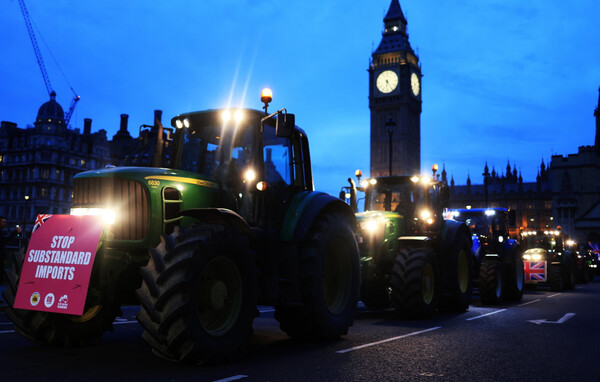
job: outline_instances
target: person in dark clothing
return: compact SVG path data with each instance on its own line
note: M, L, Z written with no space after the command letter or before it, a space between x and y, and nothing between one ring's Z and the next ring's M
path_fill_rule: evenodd
M5 266L6 256L6 246L15 240L21 233L21 229L18 225L15 230L9 233L6 228L7 224L6 218L4 216L0 216L0 284L4 283Z

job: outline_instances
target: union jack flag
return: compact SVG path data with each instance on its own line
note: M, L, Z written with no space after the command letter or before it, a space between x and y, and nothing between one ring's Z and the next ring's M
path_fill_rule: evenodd
M34 232L53 215L49 214L38 214L33 228L32 233Z
M524 263L525 281L546 281L547 278L546 273L546 261L538 262L533 262L525 261Z

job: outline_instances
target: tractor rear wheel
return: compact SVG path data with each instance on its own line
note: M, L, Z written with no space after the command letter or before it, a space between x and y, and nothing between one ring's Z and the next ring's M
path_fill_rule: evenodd
M300 269L300 289L302 306L290 306L283 304L276 307L275 318L279 321L281 330L293 338L310 339L336 339L346 334L353 321L358 300L360 277L359 253L350 223L344 216L334 213L324 213L317 217L304 241L300 245L299 251Z
M504 276L502 263L496 260L484 259L480 267L479 278L479 291L481 303L485 305L496 305L501 303L504 298Z
M563 269L565 272L564 278L565 282L565 289L570 290L574 289L576 284L576 266L575 262L576 260L572 258L568 258L565 262Z
M98 276L99 272L98 268L99 260L97 255L90 281L84 312L81 316L17 309L13 308L20 276L24 259L25 247L15 253L12 268L7 274L7 289L2 293L8 305L6 312L9 319L14 323L16 332L35 343L60 347L75 347L87 345L97 342L104 333L112 330L112 324L115 318L121 314L119 302L115 300L114 296L110 296L101 285Z
M143 338L152 348L155 354L177 362L196 364L217 364L237 358L245 351L251 339L253 319L257 316L256 301L257 289L256 272L253 255L250 250L247 238L233 230L197 227L181 235L177 232L164 238L158 247L150 251L151 257L147 266L142 269L142 287L136 291L142 307L137 317L144 329Z
M450 250L446 252L447 260L446 258L447 288L441 298L441 305L446 309L453 311L464 311L468 309L471 300L473 287L473 258L469 235L463 231L459 231L453 245Z
M563 277L563 272L561 264L549 264L549 279L552 291L563 291L565 288L565 281Z
M402 316L417 318L423 318L432 316L437 311L439 290L439 267L437 258L433 251L427 248L405 249L400 250L396 257L392 270L390 280L392 304L398 314Z
M506 282L504 285L504 296L506 300L513 301L519 301L523 298L524 282L524 266L521 253L522 251L518 250L513 254L513 258L510 264L505 268L506 274Z

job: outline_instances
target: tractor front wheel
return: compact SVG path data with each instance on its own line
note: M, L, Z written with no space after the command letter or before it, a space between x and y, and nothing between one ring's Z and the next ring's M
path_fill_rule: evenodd
M324 213L317 217L304 241L300 245L299 251L300 271L300 290L302 302L301 306L291 306L283 304L276 307L275 318L279 321L281 330L293 338L312 339L336 339L346 334L353 321L358 300L360 277L359 253L350 223L343 215L332 213Z
M524 266L520 249L514 253L513 258L509 265L506 268L506 282L504 286L505 287L504 296L506 300L515 301L519 301L523 298L524 282Z
M503 266L501 261L485 259L480 266L479 279L479 291L481 303L485 305L496 305L502 303L504 296L504 279Z
M473 256L471 250L470 237L465 233L460 230L450 251L446 253L447 258L445 263L447 279L447 285L444 294L441 298L441 305L446 309L453 311L466 311L469 307L472 295L473 285Z
M431 317L436 311L438 305L439 287L439 267L437 258L434 252L427 248L418 248L416 249L401 249L396 257L392 270L392 274L390 278L391 294L392 304L399 315L415 318L422 318Z
M90 281L84 312L81 316L17 309L13 308L20 276L24 259L24 248L14 253L14 261L11 269L7 274L7 289L2 293L8 305L6 312L9 319L14 323L16 332L35 343L60 347L75 347L87 345L98 341L105 332L112 330L112 324L114 320L120 313L120 304L115 298L104 291L98 276L99 272L98 267L100 262L97 257Z
M179 236L176 231L173 235L164 237L160 245L151 251L151 258L147 266L142 269L142 287L136 291L142 307L137 317L144 329L143 338L159 356L178 362L196 364L217 364L237 358L247 349L252 335L252 322L257 315L256 302L256 272L253 255L250 251L247 238L233 230L205 228L195 228Z

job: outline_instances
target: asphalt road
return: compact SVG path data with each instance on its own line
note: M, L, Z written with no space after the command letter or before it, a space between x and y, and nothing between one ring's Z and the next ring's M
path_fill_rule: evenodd
M115 320L114 331L106 334L99 345L75 349L57 349L35 345L17 335L4 314L0 311L0 377L4 381L69 380L111 381L115 380L142 381L444 381L600 381L600 364L597 360L600 343L600 277L593 282L579 285L572 291L556 293L544 288L526 292L522 301L493 307L481 306L476 297L467 312L459 314L442 313L429 320L397 320L391 311L369 311L360 306L350 333L341 340L327 343L305 343L292 340L279 330L271 309L263 308L254 325L255 335L251 352L241 360L223 365L208 367L175 364L155 356L141 338L142 329L135 320L136 307L125 307L123 316Z

